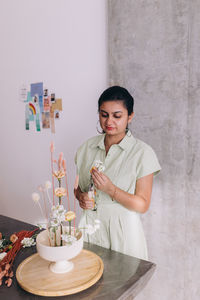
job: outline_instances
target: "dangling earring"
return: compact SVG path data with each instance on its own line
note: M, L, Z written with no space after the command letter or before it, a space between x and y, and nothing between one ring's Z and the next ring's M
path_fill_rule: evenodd
M128 129L128 124L127 124L125 132L129 138L131 136L131 132L129 128Z
M96 129L99 134L103 134L105 132L103 130L98 128L98 125L100 125L100 121L98 120L96 125Z

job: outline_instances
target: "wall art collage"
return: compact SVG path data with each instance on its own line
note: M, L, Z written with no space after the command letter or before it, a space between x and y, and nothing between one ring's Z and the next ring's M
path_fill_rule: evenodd
M36 131L40 131L43 129L51 129L51 133L55 133L55 119L60 119L60 113L62 110L62 98L56 98L55 93L49 93L48 89L43 87L43 81L38 83L31 83L30 86L23 85L20 89L20 101L26 103L25 108L25 130L31 130L30 122L34 122L35 124Z

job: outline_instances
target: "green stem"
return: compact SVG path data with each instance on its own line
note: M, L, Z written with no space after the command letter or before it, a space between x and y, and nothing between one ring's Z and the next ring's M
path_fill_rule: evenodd
M71 235L71 221L69 221L69 235Z
M61 185L61 179L58 179L59 187L60 189ZM59 205L61 205L62 201L61 197L59 197Z

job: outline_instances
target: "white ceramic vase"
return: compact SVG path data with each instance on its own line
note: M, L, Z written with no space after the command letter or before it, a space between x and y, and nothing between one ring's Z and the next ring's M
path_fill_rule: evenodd
M81 231L78 232L76 236L77 240L75 241L70 245L52 247L50 244L48 232L49 231L45 230L38 234L38 235L36 239L36 245L38 254L44 259L52 262L49 267L51 271L55 273L65 273L71 271L73 268L73 263L69 261L71 259L77 256L81 251L83 247L83 235Z

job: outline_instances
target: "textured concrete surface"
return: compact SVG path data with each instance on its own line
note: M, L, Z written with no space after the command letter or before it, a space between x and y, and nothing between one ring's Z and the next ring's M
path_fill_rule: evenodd
M199 37L200 25L200 2L188 0L171 0L167 1L147 0L108 0L108 11L109 76L110 84L117 84L127 87L135 97L135 117L132 123L131 128L134 135L152 146L156 152L163 170L155 180L150 210L142 217L148 244L150 260L157 264L156 273L146 288L136 299L141 300L163 300L174 299L178 300L195 299L200 299L200 288L198 275L200 267L200 237L200 223L199 219L200 205L199 197L200 193L199 175L200 171L200 147L199 136L200 102L199 98L200 90L200 41Z

